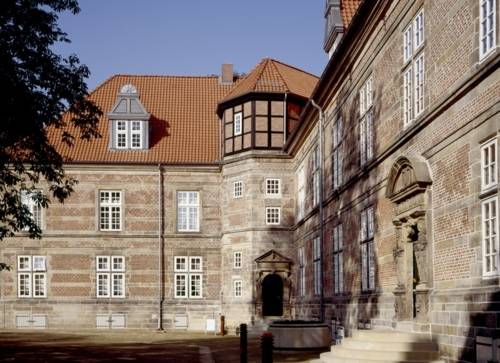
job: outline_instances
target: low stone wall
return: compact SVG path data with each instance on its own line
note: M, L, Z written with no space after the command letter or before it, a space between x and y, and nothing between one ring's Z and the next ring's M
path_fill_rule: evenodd
M331 333L329 328L326 324L318 323L272 323L268 330L274 335L274 345L275 349L315 349L327 347L331 346Z

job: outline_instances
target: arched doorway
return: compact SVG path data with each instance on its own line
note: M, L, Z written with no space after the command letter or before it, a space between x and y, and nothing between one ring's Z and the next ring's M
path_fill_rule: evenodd
M262 296L263 312L263 316L283 316L283 282L280 276L276 274L268 274L264 279L262 283Z
M396 321L401 322L411 322L419 324L427 324L429 320L429 299L432 286L432 260L430 254L428 229L430 225L428 209L431 198L429 186L432 182L428 171L427 164L415 158L401 156L397 159L393 166L389 175L386 196L393 202L394 210L394 217L393 222L396 234L397 244L393 252L397 271L397 286L394 291L395 299Z

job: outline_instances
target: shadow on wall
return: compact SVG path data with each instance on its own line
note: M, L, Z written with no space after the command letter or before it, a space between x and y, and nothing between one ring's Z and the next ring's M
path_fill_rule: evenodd
M497 291L490 293L481 293L475 296L471 295L466 298L466 306L468 311L472 311L470 314L468 324L468 331L460 332L457 334L464 334L465 338L462 352L459 357L459 361L480 363L487 362L500 362L500 286ZM483 309L481 301L489 300L489 303ZM496 279L496 286L500 284L499 279Z
M155 146L159 141L165 137L170 136L170 125L168 121L160 119L153 115L151 115L149 120L151 129L150 132L151 137L150 142L150 147Z

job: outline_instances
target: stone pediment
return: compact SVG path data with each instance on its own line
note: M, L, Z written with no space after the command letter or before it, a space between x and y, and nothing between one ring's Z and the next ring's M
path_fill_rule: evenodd
M386 191L386 197L395 203L399 203L408 198L418 193L424 192L427 186L432 183L427 166L425 163L414 158L406 157L401 156L397 159L390 171Z
M254 261L258 264L292 264L292 260L286 257L274 250L270 250L256 259Z

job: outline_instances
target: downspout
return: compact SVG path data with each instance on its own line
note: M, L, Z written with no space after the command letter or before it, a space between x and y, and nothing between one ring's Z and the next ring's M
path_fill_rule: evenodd
M320 319L323 323L325 319L325 314L323 280L323 268L324 238L323 234L324 230L323 207L323 161L324 163L323 154L323 135L324 113L322 109L315 102L312 98L310 100L313 107L317 109L319 114L319 157L320 161L319 176L319 210L320 240L320 279L321 283L320 296Z
M163 209L163 170L160 162L158 165L158 275L158 279L159 283L158 290L158 325L157 330L162 331L163 329L163 287L164 283L163 272L163 219L164 212Z
M287 92L285 92L284 96L283 115L283 145L287 144L286 143L287 137Z

